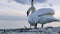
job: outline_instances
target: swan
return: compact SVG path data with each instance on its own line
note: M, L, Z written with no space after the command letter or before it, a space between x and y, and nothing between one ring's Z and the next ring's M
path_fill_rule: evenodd
M28 21L30 25L35 26L35 28L37 28L35 24L38 23L42 24L42 26L43 28L43 24L50 23L51 22L60 21L53 17L54 13L55 14L53 9L49 8L43 8L41 9L40 9L36 11L35 12L30 14L28 17Z
M34 2L34 0L32 0L31 5L31 6L27 11L27 17L31 11L31 13L34 13L36 9L35 8L33 4ZM35 29L37 25L37 24L36 22L35 26L36 24ZM31 25L30 23L30 27L31 29Z
M41 28L42 26L43 28L43 24L49 23L57 21L60 21L56 19L52 16L56 13L55 12L53 9L49 8L43 8L36 10L35 11L35 7L33 5L33 0L32 0L31 5L31 6L27 11L28 21L30 25L30 29L32 25L33 26L35 27L33 28L37 28L37 23L42 24ZM31 14L28 13L32 12L31 13Z

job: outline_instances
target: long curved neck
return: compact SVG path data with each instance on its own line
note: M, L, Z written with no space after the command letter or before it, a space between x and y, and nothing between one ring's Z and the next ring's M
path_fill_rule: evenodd
M35 7L33 5L33 0L32 0L31 5L31 6L27 11L27 17L31 11L33 13L35 11Z
M33 6L34 0L32 0L31 5L32 8Z

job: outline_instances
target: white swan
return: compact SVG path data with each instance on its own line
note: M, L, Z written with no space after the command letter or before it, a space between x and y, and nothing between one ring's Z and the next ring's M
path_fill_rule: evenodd
M49 8L42 8L44 9L40 9L36 11L35 12L30 14L28 17L28 21L30 25L35 26L36 23L38 23L42 24L42 28L43 26L43 24L48 23L56 21L59 21L52 16L55 14L53 9Z
M27 11L27 17L31 11L32 14L33 13L35 12L35 7L33 5L34 0L32 0L31 5L31 6ZM35 28L37 27L37 23L34 25L36 25ZM31 29L31 25L30 23L30 27Z
M45 8L39 9L36 11L34 6L33 5L33 0L32 1L31 6L28 10L27 12L28 20L29 24L36 27L33 28L37 28L37 23L38 23L42 24L42 26L43 28L43 24L49 23L52 22L57 21L59 21L52 16L55 14L55 13L53 9L49 8ZM31 14L28 13L32 12L31 13Z

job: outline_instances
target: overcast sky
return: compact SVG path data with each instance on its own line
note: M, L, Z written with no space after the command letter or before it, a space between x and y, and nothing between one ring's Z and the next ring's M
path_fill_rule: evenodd
M0 0L0 28L20 28L20 27L23 27L26 26L29 27L29 23L27 23L28 21L27 21L27 16L26 16L26 13L29 7L30 7L30 1L29 0L27 1L27 0ZM41 9L42 7L45 8L45 7L51 8L55 10L55 14L54 17L59 18L60 19L60 0L41 0L41 1L40 0L37 0L34 2L34 6L35 6L36 10ZM60 26L60 23L51 23L51 24L46 24L51 26ZM5 20L9 20L9 21L5 21ZM10 21L10 20L14 20L14 21ZM19 21L15 21L15 20L19 20ZM4 21L1 21L1 20L4 20ZM38 26L40 26L39 24ZM27 2L25 3L25 2ZM52 25L52 24L54 24ZM37 1L37 2L36 2ZM25 21L26 20L26 21ZM45 26L46 26L46 25Z
M30 0L27 1L25 0L20 0L20 1L19 0L0 0L0 18L3 17L2 19L8 19L8 18L12 18L13 19L14 16L14 19L16 18L17 20L18 18L22 18L20 20L23 19L23 20L26 19L27 17L26 17L26 13L29 7L30 7L30 5L26 4L29 3L28 1ZM59 15L60 15L60 0L41 0L41 1L37 0L35 2L37 1L38 3L35 3L34 5L37 11L38 9L41 9L42 7L50 7L50 8L53 8L55 10L55 13L56 13L55 17L60 17ZM6 18L4 18L5 16ZM9 17L7 18L7 17ZM25 2L26 2L26 3ZM40 2L40 3L39 2ZM25 3L25 4L24 3Z
M13 17L13 16L16 16L16 18L19 17L24 20L23 18L26 18L26 12L30 6L30 5L28 5L27 3L29 3L27 0L26 4L24 4L26 0L20 0L20 1L19 0L17 1L17 0L0 0L0 16L5 16L5 17L12 16ZM40 3L37 3L33 5L36 7L36 9L40 9L41 7L50 7L54 9L56 13L56 15L55 15L56 17L60 17L59 15L60 15L60 4L59 3L60 3L60 0L47 0L45 1L45 0L42 1L42 0L41 1L38 0ZM20 3L21 1L22 3ZM21 18L22 16L23 18ZM19 1L19 2L18 1ZM36 2L36 1L35 1Z

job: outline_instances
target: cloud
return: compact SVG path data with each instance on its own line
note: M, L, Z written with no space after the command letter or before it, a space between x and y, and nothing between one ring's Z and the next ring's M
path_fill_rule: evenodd
M30 4L31 2L31 0L13 0L16 1L17 3L24 4ZM47 0L34 0L34 3L43 3L47 2Z
M25 6L14 2L8 3L3 2L1 3L0 4L0 15L5 15L16 16L22 16L26 15L26 11L28 8L28 6Z
M13 0L19 3L25 4L26 2L25 1L27 0Z
M39 4L37 3L44 4L42 3L47 4L50 6L59 5L60 5L59 2L60 4L60 0L34 0L34 4ZM13 0L16 1L18 3L25 5L24 4L30 5L31 4L31 0Z
M0 0L1 1L0 4L0 20L18 20L22 21L26 20L26 10L28 9L27 6L22 5L15 2L8 3L7 0L6 1L4 0Z
M51 5L52 6L60 6L60 0L48 0L47 4Z
M48 0L35 0L35 2L44 3L48 2L46 1Z

